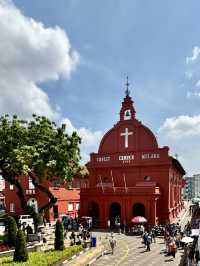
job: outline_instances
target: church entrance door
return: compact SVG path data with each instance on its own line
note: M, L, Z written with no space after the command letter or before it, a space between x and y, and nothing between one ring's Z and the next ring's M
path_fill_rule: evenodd
M121 207L119 203L115 202L113 202L110 206L110 210L109 217L111 224L112 227L115 226L120 223L121 215Z
M145 217L145 206L141 203L135 203L133 206L133 217L140 216Z
M98 203L94 202L91 202L89 205L89 207L88 212L90 217L92 217L92 223L93 227L98 227L99 223L99 207Z

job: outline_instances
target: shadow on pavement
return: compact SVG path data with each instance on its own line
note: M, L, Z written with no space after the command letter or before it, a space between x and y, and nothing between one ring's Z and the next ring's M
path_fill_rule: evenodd
M165 262L169 262L173 261L173 258L168 258L170 259L166 259Z
M142 250L144 251L140 251L139 253L146 253L148 251L146 250Z

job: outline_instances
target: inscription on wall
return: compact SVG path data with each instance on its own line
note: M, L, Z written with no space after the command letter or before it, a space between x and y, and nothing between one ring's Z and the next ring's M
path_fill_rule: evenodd
M104 157L97 157L96 160L98 162L105 162L110 161L110 156L106 156Z
M134 155L122 155L124 156L120 156L118 157L119 161L125 161L130 160L134 160Z
M160 158L160 154L156 153L143 153L140 158L143 160L154 159L158 159ZM134 160L135 160L135 155L133 154L129 154L125 155L120 155L118 156L118 160L124 162L130 162ZM97 156L96 161L101 163L102 162L108 162L112 159L111 158L110 156L101 156L103 157L98 157Z
M141 157L143 159L159 159L160 158L160 154L148 153L146 154L142 154Z

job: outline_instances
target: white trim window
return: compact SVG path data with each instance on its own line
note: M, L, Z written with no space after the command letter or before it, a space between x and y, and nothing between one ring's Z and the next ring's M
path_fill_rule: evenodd
M14 203L10 203L10 212L15 212L15 204Z
M78 211L80 208L80 203L76 203L76 210Z
M68 205L68 211L73 211L73 203L69 202Z
M14 190L14 185L10 184L9 188L11 189L9 190Z
M28 178L29 186L29 190L34 189L35 189L35 187L30 177L28 177L29 179Z

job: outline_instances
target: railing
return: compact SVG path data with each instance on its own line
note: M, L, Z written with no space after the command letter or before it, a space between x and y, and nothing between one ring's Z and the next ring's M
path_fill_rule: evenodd
M136 194L140 193L149 194L160 194L160 188L158 187L123 187L106 187L101 186L103 187L91 188L83 188L81 189L81 193L103 193L101 192L110 194L111 193L123 193Z

